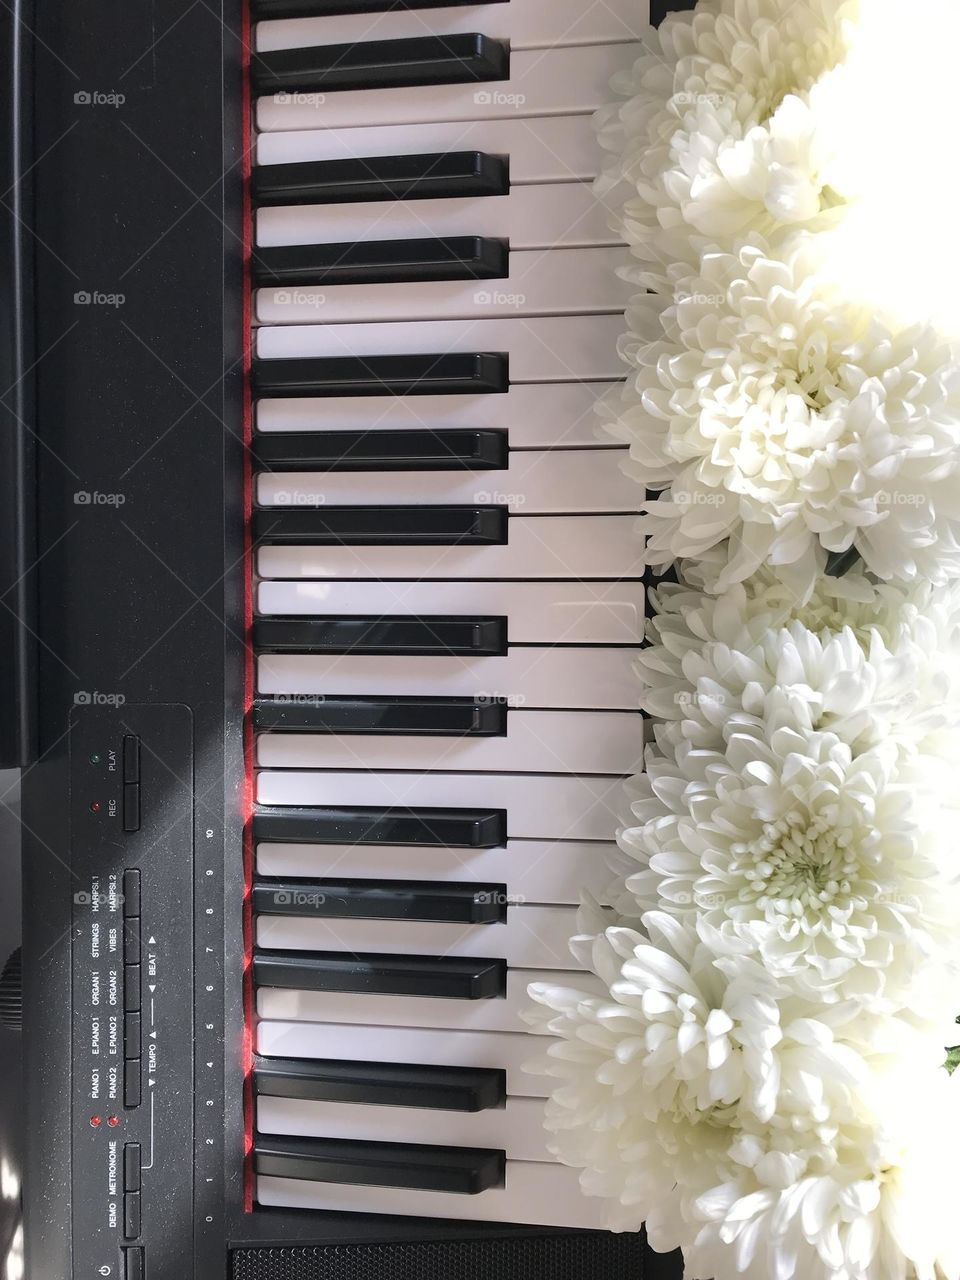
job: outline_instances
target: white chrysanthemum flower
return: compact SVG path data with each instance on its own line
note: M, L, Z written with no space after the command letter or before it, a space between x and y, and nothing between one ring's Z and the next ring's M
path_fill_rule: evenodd
M643 486L665 490L641 519L649 563L656 565L720 554L712 589L720 593L769 563L800 598L809 596L829 554L855 549L879 578L941 582L960 573L960 355L932 329L887 330L868 308L845 301L820 277L817 238L803 235L778 255L754 239L733 253L707 252L697 276L677 277L678 301L668 307L653 297L637 297L627 317L630 334L621 345L624 358L636 371L616 397L603 403L608 432L631 445L628 469Z
M810 223L835 202L820 174L830 157L823 153L807 92L847 51L849 19L858 12L856 0L701 0L694 12L671 15L643 37L644 51L631 69L614 78L613 90L627 101L602 110L596 119L601 143L610 155L598 188L605 195L622 184L629 195L620 227L637 258L651 269L643 282L662 288L664 265L680 261L695 263L697 250L707 244L727 245L748 229L773 234L778 228Z
M655 1249L684 1248L688 1276L724 1280L741 1273L760 1280L885 1280L913 1274L906 1259L949 1258L955 1234L941 1221L931 1238L905 1228L897 1212L917 1197L924 1168L915 1158L917 1145L932 1142L933 1108L905 1123L887 1123L895 1091L888 1078L929 1083L941 1103L948 1095L948 1077L938 1069L938 1049L905 1022L850 1019L849 1010L780 997L775 982L750 958L716 964L690 927L653 914L644 920L650 937L620 928L577 939L581 957L610 987L609 1001L543 983L530 988L541 1008L531 1019L559 1038L535 1067L557 1081L546 1110L552 1150L565 1162L579 1168L584 1191L610 1199L612 1226L632 1230L644 1222ZM958 1114L953 1091L946 1123L954 1133Z
M960 1081L941 1070L906 1065L867 1081L865 1088L876 1121L839 1126L831 1159L811 1159L803 1175L788 1185L767 1176L768 1146L756 1137L742 1143L743 1174L698 1198L693 1214L705 1223L685 1251L686 1275L708 1280L850 1280L955 1280L960 1274L960 1229L957 1225L954 1158L960 1138Z
M783 587L761 579L718 599L698 596L682 585L661 587L651 628L656 642L640 654L644 707L658 717L644 772L630 783L632 818L617 835L622 857L611 899L627 920L655 907L693 921L717 955L758 955L774 976L812 999L855 999L875 1011L895 1009L912 997L924 1016L940 1018L942 991L932 986L920 1009L920 985L931 972L960 973L960 948L954 922L960 907L960 851L953 836L958 817L951 780L960 765L960 585L954 584L933 602L931 588L876 587L856 574L848 601L833 594L840 584L825 583L803 612L828 625L812 630L797 619Z
M890 1012L919 999L918 986L937 965L948 965L955 980L960 973L960 948L954 940L960 903L960 856L955 837L958 816L953 805L942 802L940 769L929 779L926 757L906 761L894 740L857 753L836 735L751 723L752 716L729 716L724 750L709 750L684 740L668 756L649 750L646 773L633 781L635 824L620 832L620 847L641 868L625 878L625 894L616 905L632 916L656 907L691 921L716 956L758 956L769 974L813 1001L856 1000L875 1012Z
M685 581L661 583L652 593L645 646L636 663L641 682L641 707L652 716L667 720L688 720L699 693L704 693L702 712L715 721L714 704L738 705L748 682L737 672L747 662L750 679L769 691L782 680L814 690L822 705L809 722L817 728L836 728L842 714L867 712L872 722L871 742L883 741L893 732L918 740L941 728L960 729L960 580L936 589L928 583L876 583L857 570L838 578L821 576L805 604L768 569L716 597L697 590L695 568L691 566ZM856 669L865 685L858 705L852 706L842 685L850 685L849 671ZM864 669L853 639L870 662ZM717 646L717 671L708 655ZM799 623L809 637L792 626ZM696 737L704 742L702 727Z

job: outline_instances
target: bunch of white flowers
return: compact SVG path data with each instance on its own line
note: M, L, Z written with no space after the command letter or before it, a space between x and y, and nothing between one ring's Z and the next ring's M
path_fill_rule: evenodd
M606 992L535 983L530 1021L553 1039L535 1068L554 1079L546 1119L556 1157L580 1169L583 1191L608 1199L612 1228L645 1229L655 1249L683 1249L688 1280L960 1280L960 1226L952 1168L960 1142L960 1074L946 1070L946 1049L960 1040L960 414L960 342L943 317L959 312L946 284L924 319L914 289L882 291L882 261L865 289L842 261L890 186L855 148L866 86L888 77L902 8L890 0L701 0L693 12L668 18L615 89L624 101L598 117L608 159L600 191L621 194L620 230L638 262L628 274L650 292L633 299L621 350L630 376L600 407L606 431L629 446L628 472L656 495L639 522L649 564L673 573L651 593L651 615L638 667L640 705L652 720L643 774L631 780L605 909L586 900L572 952ZM945 120L914 99L915 131L960 125L960 97Z

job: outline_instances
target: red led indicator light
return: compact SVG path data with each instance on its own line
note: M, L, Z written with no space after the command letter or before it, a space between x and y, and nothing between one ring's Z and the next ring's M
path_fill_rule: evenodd
M90 1123L91 1127L97 1128L101 1126L102 1122L102 1117L99 1115L94 1115L90 1117Z
M101 805L99 801L94 801L90 803L90 808L92 812L96 813L101 810Z
M120 1118L116 1115L110 1115L107 1120L107 1125L113 1128L118 1126L120 1122Z

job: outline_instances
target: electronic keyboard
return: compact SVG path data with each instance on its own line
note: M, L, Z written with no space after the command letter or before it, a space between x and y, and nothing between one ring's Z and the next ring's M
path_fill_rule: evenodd
M616 348L631 287L621 277L628 258L591 183L601 164L590 118L638 53L646 0L250 0L96 0L84 6L16 0L4 11L3 367L0 765L21 768L22 930L1 915L0 1048L15 1078L0 1118L0 1234L7 1276L41 1280L377 1280L674 1280L681 1263L649 1252L642 1236L606 1232L605 1208L551 1152L542 1119L550 1081L527 1068L551 1043L522 1020L530 981L601 990L568 948L583 892L604 900L626 777L641 767L643 733L633 666L642 637L646 583L634 525L642 493L622 472L623 447L598 435L594 405L624 374Z

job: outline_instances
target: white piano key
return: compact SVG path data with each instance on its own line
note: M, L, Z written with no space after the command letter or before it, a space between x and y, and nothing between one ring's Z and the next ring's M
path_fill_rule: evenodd
M371 994L342 993L260 987L256 997L259 1018L307 1022L330 1022L385 1027L394 1026L471 1031L499 1031L544 1034L522 1022L521 1013L532 1005L527 990L530 983L539 982L572 987L603 999L607 993L600 979L589 973L548 970L511 970L507 972L506 995L496 999L462 1000Z
M636 516L576 516L510 517L507 544L412 546L399 545L351 546L324 544L313 546L283 545L261 547L257 554L257 571L262 578L360 579L495 579L499 578L560 579L640 578L643 572L643 545L636 533Z
M429 1110L419 1108L341 1103L307 1099L259 1096L256 1105L257 1130L264 1134L491 1149L504 1151L508 1158L533 1161L552 1161L544 1128L544 1104L540 1099L508 1098L504 1107L475 1112Z
M628 264L629 252L620 248L584 248L510 252L507 276L494 279L438 280L417 283L401 282L268 287L255 290L256 320L263 324L336 324L438 321L495 317L622 314L637 288L617 275L617 271Z
M323 324L321 315L312 325L260 326L255 337L257 354L261 359L487 352L508 354L510 382L565 382L619 380L624 370L616 347L625 323L622 314L577 317L504 318L406 323Z
M482 772L557 772L577 774L631 774L642 768L643 722L639 712L541 711L507 709L507 735L492 737L441 737L393 734L340 735L335 733L267 732L256 735L257 762L261 767L296 768L464 770Z
M516 582L491 583L471 581L426 583L400 580L377 583L355 582L261 582L258 586L258 613L269 616L393 616L446 617L506 616L509 644L594 645L615 644L636 645L644 632L645 589L642 581Z
M512 52L509 78L499 81L301 93L283 91L256 99L256 127L261 131L363 127L387 120L397 124L462 121L566 115L593 112L609 100L611 77L632 67L643 48L638 42Z
M553 968L572 971L583 968L570 953L569 940L577 931L578 909L571 906L509 905L506 921L484 924L466 924L459 922L281 916L259 915L256 922L257 945L269 949L369 953L384 955L434 955L446 957L480 957L505 960L513 968Z
M512 452L505 470L399 471L261 472L256 478L257 501L261 506L403 504L506 505L513 514L637 513L643 500L643 488L623 472L622 464L629 452L623 449Z
M264 1020L257 1025L257 1052L266 1057L312 1058L385 1063L401 1063L490 1068L504 1070L507 1093L511 1096L546 1097L550 1090L550 1080L523 1069L531 1060L541 1055L554 1038L526 1033L455 1031L410 1028L392 1028L387 1036L379 1026Z
M648 23L648 7L636 0L606 0L601 4L588 4L581 0L510 0L504 3L455 5L422 12L415 8L376 13L336 15L259 22L254 29L257 52L290 48L478 32L490 38L509 42L512 49L532 49L636 40Z
M626 800L621 776L548 776L533 774L486 774L260 770L257 779L258 802L263 805L382 808L406 807L491 809L507 811L507 838L546 840L612 840L623 819Z
M505 1187L488 1189L474 1196L448 1193L327 1183L263 1176L256 1179L256 1198L264 1206L438 1218L445 1218L599 1230L606 1227L607 1206L603 1200L585 1196L579 1186L578 1171L556 1163L506 1161Z
M263 207L256 215L257 245L262 247L462 236L480 236L508 241L512 251L537 249L615 245L621 241L611 227L611 212L586 182L566 182L537 186L513 186L507 195L464 198Z
M623 648L562 648L516 647L505 657L290 654L263 654L257 658L257 688L260 695L383 696L434 696L496 698L512 707L599 710L637 710L640 690L633 665L640 650Z
M575 447L598 444L600 432L596 410L597 400L611 390L611 383L512 384L503 394L390 397L386 396L261 398L256 404L256 420L258 431L320 431L440 428L507 429L511 448L530 449L552 446Z
M406 125L381 123L367 127L338 129L318 121L316 127L261 133L256 140L256 159L259 164L291 163L397 155L445 153L452 151L476 151L504 157L509 163L511 189L522 184L591 181L600 173L602 155L589 114L535 118L491 119Z
M613 877L611 867L618 849L614 842L510 840L504 847L488 849L462 849L431 846L329 845L259 841L256 849L257 874L280 877L369 879L377 881L404 879L464 883L499 883L505 885L508 898L523 902L578 905L584 890L606 905ZM332 1021L379 1021L375 1019L331 1016ZM439 1008L443 1002L429 999L429 1006ZM318 1001L330 999L329 993L318 993ZM345 1001L354 1000L352 995L341 997Z

